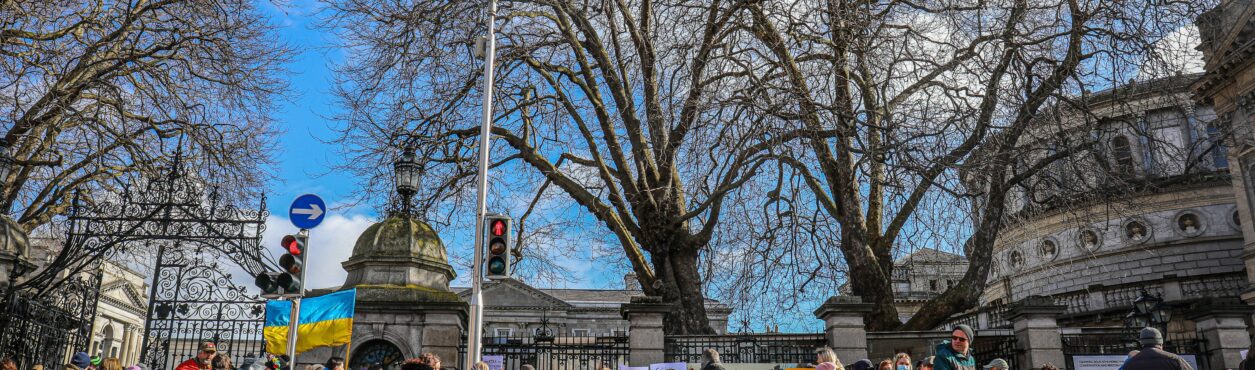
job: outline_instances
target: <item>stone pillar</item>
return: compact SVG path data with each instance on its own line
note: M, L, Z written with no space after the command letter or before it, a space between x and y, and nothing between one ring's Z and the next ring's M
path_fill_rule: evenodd
M1241 361L1240 352L1250 347L1251 343L1244 318L1252 314L1252 308L1235 300L1210 299L1193 304L1186 319L1194 320L1197 332L1206 343L1206 351L1209 355L1208 362L1213 369L1236 369Z
M824 321L826 341L843 363L849 364L860 359L867 358L867 345L864 316L872 311L874 305L867 303L863 303L860 297L854 296L834 296L825 301L814 313L817 318Z
M654 363L662 363L665 359L664 347L665 339L663 325L666 314L672 309L672 305L662 303L661 297L633 296L628 304L621 304L621 314L629 323L628 339L630 351L628 361L631 366L648 366Z
M459 348L462 342L461 337L465 321L469 310L468 305L462 302L424 302L413 308L422 314L420 331L419 348L421 352L429 352L439 357L442 363L442 368L461 368L462 364L458 363L459 355Z
M1017 340L1017 347L1023 349L1018 368L1023 369L1039 369L1042 365L1049 363L1061 368L1067 366L1062 348L1062 342L1057 321L1057 317L1066 312L1068 306L1056 305L1049 297L1030 296L1016 303L1011 307L1009 312L1014 334ZM991 359L980 359L985 362Z

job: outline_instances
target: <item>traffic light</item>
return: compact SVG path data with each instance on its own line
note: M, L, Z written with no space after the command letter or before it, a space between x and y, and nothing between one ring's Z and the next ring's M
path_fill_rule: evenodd
M303 291L303 281L301 281L307 255L306 254L307 236L300 234L294 235L287 235L282 238L281 245L287 253L282 256L279 260L279 264L283 271L279 273L275 281L276 285L283 290L285 295L300 295Z
M510 278L511 250L509 241L510 219L502 215L489 215L485 217L486 253L485 265L486 277L493 280Z
M279 298L283 292L282 291L277 281L280 274L278 273L261 273L256 276L255 281L256 286L261 289L261 295L263 298L272 299Z

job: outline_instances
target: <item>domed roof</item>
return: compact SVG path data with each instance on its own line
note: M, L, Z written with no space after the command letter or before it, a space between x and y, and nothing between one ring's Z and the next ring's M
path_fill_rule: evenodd
M393 215L367 228L356 241L351 259L375 257L415 257L435 262L447 264L447 254L439 235L427 224L410 217Z
M444 291L449 291L448 282L457 276L448 262L446 250L439 236L429 225L410 216L394 214L364 230L355 243L351 257L341 265L348 273L343 287L368 286L420 287Z

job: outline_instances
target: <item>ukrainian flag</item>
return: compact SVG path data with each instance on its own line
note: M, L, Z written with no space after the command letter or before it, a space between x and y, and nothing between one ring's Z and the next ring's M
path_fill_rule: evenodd
M352 331L356 288L312 298L302 299L299 315L296 349L297 354L317 347L341 345L350 343ZM266 305L266 314L265 325L263 329L267 352L276 355L286 354L289 326L292 308L292 301L269 300Z

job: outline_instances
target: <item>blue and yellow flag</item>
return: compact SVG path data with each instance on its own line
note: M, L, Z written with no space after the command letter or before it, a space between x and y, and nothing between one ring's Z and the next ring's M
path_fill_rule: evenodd
M341 345L350 343L352 331L356 288L302 300L299 315L296 350L298 354L317 347ZM292 306L292 301L269 300L266 305L266 316L264 330L267 352L276 355L286 354L288 335Z

